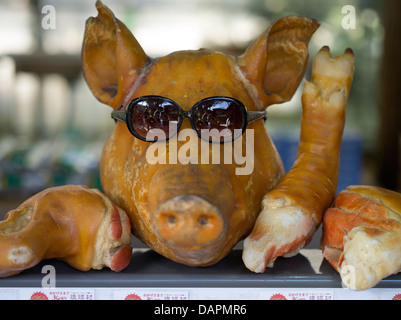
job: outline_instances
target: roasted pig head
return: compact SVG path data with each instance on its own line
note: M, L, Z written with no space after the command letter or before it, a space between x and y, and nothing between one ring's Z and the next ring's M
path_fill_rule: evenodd
M97 2L98 16L87 20L82 52L83 71L88 85L97 99L111 107L119 116L114 130L104 146L100 166L101 182L105 193L129 215L135 235L157 252L175 261L191 266L207 266L215 263L228 254L235 244L249 233L260 210L262 197L279 182L283 175L283 168L280 157L266 131L263 119L249 121L245 132L233 141L222 143L206 143L191 129L184 139L181 134L183 130L192 128L189 119L184 118L179 131L167 141L147 142L133 135L130 128L144 119L143 111L125 113L133 100L151 96L153 102L161 97L167 103L181 108L182 114L188 115L189 110L199 102L212 97L225 97L241 103L248 112L263 112L267 106L290 100L303 77L308 59L308 41L320 24L314 20L298 17L286 17L274 22L239 58L212 50L184 51L175 52L160 58L150 58L124 24L101 2ZM213 122L221 121L213 115L206 120L213 128ZM210 104L205 106L210 113L213 108ZM198 115L193 112L191 122ZM233 153L226 152L231 146Z

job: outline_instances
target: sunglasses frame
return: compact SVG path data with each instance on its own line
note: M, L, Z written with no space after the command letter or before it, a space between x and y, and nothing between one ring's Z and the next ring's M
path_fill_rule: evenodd
M114 119L126 123L127 127L131 134L142 141L151 142L167 141L178 133L181 127L184 118L188 118L191 124L192 128L200 138L211 143L221 143L232 142L244 133L248 124L259 119L266 118L268 112L264 111L247 111L243 103L234 98L223 96L213 96L202 99L192 106L190 110L185 111L174 101L166 97L155 95L146 95L131 100L126 109L113 110L110 116ZM216 100L217 99L235 103L239 106L242 113L241 135L233 136L231 140L218 141L206 140L202 136L196 129L193 119L193 111L202 103L212 100ZM132 121L127 121L127 119L131 119L133 107L139 102L148 100L150 99L162 99L170 103L176 107L179 112L179 121L177 125L177 131L164 139L152 140L148 140L137 133L132 125Z

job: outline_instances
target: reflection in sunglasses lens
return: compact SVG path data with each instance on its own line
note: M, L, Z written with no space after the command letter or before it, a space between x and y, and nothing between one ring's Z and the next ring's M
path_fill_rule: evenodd
M180 107L172 101L166 98L155 96L148 96L132 101L130 106L130 128L135 131L135 134L147 141L155 141L168 139L176 134L182 120L186 115L190 116L193 127L202 139L212 142L223 142L232 141L242 134L243 127L245 123L245 119L246 111L241 103L233 99L222 97L207 98L201 101L197 104L188 112L184 114Z
M162 98L153 97L155 98L138 101L133 107L131 117L131 122L132 128L142 137L146 139L147 135L160 136L161 131L166 139L176 132L169 133L169 121L174 122L178 124L180 116L179 108L171 102ZM158 141L158 138L154 139Z
M237 132L234 132L235 129L241 129L243 124L243 115L241 107L234 101L222 99L209 99L211 100L206 100L196 106L192 113L194 126L196 130L199 134L203 134L202 137L207 133L209 136L208 140L215 142L231 141Z

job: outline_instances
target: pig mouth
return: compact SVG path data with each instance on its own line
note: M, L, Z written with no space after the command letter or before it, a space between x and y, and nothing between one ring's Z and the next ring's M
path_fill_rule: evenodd
M172 252L175 256L172 260L189 266L196 267L203 267L215 264L218 259L219 254L224 243L223 239L215 244L202 247L198 248L194 247L185 247L171 246L170 248Z

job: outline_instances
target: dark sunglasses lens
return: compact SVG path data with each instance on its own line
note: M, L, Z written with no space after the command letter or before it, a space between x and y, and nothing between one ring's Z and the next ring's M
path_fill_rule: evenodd
M174 103L161 97L152 97L137 101L132 107L131 116L131 125L134 131L140 136L148 141L153 141L164 140L175 134L178 124L180 117L180 110ZM170 127L176 130L172 132L168 132Z
M201 134L204 139L214 142L223 142L230 141L238 137L242 132L243 126L245 122L243 107L236 100L217 98L215 99L208 99L200 103L193 111L192 115L195 128L198 133Z

